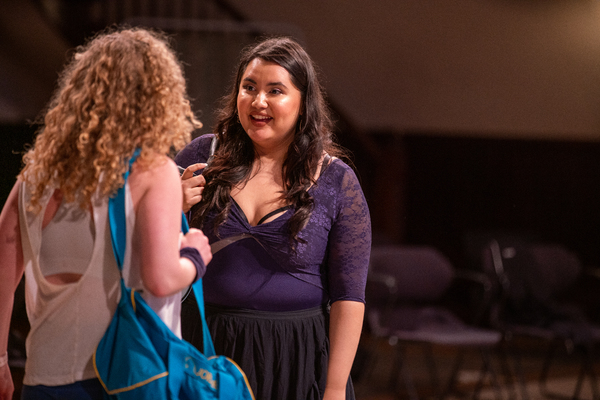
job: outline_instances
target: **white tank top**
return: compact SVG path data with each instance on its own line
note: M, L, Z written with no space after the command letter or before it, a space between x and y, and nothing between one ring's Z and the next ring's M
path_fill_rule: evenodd
M27 358L23 383L27 385L45 385L52 386L68 384L96 377L91 358L111 320L120 297L119 281L120 277L111 244L107 199L93 199L92 240L86 243L93 248L87 250L71 239L63 241L54 251L46 245L42 253L42 222L46 207L53 192L50 188L42 200L42 210L37 214L25 211L29 196L24 183L19 190L19 213L25 272L25 289L27 312L31 328L26 341ZM135 218L128 184L126 190L127 245L125 256L123 276L127 285L142 291L145 299L176 335L181 336L180 319L181 294L165 298L152 297L143 287L140 276L138 260L131 257L131 240ZM82 274L81 279L74 283L60 285L52 284L45 279L40 266L42 254L46 257L51 258L60 254L63 260L80 260L83 253L88 261L87 266L67 267L61 272L77 272Z
M59 206L55 215L43 230L39 258L41 273L46 277L50 275L68 273L83 274L89 265L94 247L94 226L90 212L81 209L77 204L63 202ZM68 251L64 251L63 245L69 243Z

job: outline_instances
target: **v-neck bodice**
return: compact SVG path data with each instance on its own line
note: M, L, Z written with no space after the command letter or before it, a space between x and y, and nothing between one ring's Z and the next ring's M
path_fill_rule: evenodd
M287 205L274 210L266 214L257 222L256 226L263 224L266 220L275 215L291 209L291 206ZM232 203L232 208L236 208L248 225L253 226L249 222L247 217L240 205L230 196ZM283 216L284 214L280 215L275 220ZM271 222L273 221L268 221Z

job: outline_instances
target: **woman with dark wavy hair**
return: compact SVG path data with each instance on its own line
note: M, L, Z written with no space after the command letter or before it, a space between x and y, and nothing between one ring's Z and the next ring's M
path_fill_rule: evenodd
M349 375L361 333L364 310L364 295L371 240L370 218L366 202L354 172L337 157L342 153L332 141L332 122L312 60L295 40L282 37L266 39L243 51L232 91L225 97L214 135L204 135L194 140L176 156L176 162L183 167L184 211L191 210L191 225L203 228L211 243L214 259L204 278L207 319L218 352L234 359L246 373L257 399L354 399L354 393ZM194 301L185 301L182 312L183 337L200 347L201 333ZM214 156L210 154L214 139L217 144Z
M12 399L14 388L8 364L7 345L14 292L24 273L27 311L31 328L26 341L27 352L22 399L102 399L104 390L96 377L92 357L116 310L120 292L120 273L113 253L108 218L108 199L124 186L123 176L136 149L141 152L132 166L125 187L127 250L123 264L123 276L127 285L142 291L148 303L174 332L180 335L181 292L199 276L212 257L207 238L196 228L184 236L180 234L182 191L177 167L169 157L173 148L180 149L190 140L192 130L202 125L191 112L182 70L164 35L137 29L116 29L100 34L78 49L62 74L57 91L49 106L34 145L23 157L24 165L0 215L0 399Z

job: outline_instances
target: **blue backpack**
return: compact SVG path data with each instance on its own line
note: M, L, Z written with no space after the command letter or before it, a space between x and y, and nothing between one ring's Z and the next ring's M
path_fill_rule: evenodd
M140 294L135 289L127 288L121 276L121 298L110 325L99 343L93 357L94 366L98 377L105 390L105 399L192 399L255 400L244 373L235 362L224 356L216 356L212 340L205 319L202 286L202 280L198 280L193 286L202 320L204 350L203 354L191 344L177 337L145 302ZM125 219L125 186L123 186L113 198L109 199L109 217L113 248L120 271L125 253L126 224ZM182 214L182 230L185 234L189 229L185 218ZM139 148L130 160L129 167L139 155ZM129 174L128 170L124 175L125 182Z

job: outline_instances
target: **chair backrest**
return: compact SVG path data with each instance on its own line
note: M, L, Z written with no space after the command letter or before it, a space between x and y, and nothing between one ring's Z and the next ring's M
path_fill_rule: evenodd
M537 296L542 299L549 299L562 293L571 287L575 282L581 273L582 269L582 265L577 255L561 245L551 244L534 244L529 248L535 266L537 274L535 278L536 283L543 279L544 285L538 285Z
M566 290L575 282L581 272L582 268L580 261L576 255L565 247L559 244L537 243L501 243L497 241L493 241L484 253L483 263L484 269L499 276L503 274L510 284L510 291L512 296L520 296L525 290L538 300L546 301Z
M504 316L499 318L511 321L526 322L532 322L547 321L552 313L555 299L564 291L573 285L581 272L581 264L577 256L562 245L542 243L512 242L493 240L483 254L483 269L497 279L498 286L502 288L502 299L499 305Z
M372 248L370 262L370 274L384 274L393 277L395 281L395 295L397 300L412 301L433 301L438 299L448 290L454 275L454 268L448 259L435 248L427 246L410 246L389 245L385 246L376 246Z

